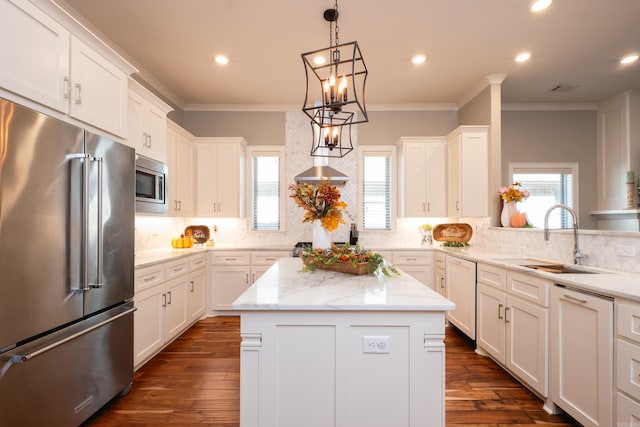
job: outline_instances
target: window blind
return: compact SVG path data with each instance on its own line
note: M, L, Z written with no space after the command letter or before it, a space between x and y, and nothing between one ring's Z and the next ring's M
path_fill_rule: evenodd
M390 158L387 156L364 156L363 161L362 201L363 205L363 229L383 229L387 230L391 228L391 171Z
M280 229L280 158L276 156L256 156L252 158L252 229L259 230L267 231Z

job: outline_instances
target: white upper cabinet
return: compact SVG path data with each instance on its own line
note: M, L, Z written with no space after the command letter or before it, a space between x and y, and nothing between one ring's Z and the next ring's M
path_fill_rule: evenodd
M70 87L69 57L70 35L69 31L28 1L2 0L0 4L0 54L3 64L0 68L0 86L28 98L64 113L68 113L69 107L68 99Z
M98 128L122 137L126 136L127 78L133 68L125 70L76 36L67 28L27 0L0 0L0 57L4 60L0 70L0 87L11 92Z
M136 149L136 153L159 161L165 163L167 162L167 121L166 114L173 109L138 83L130 79L129 83L128 102L128 130L127 143L131 146Z
M194 186L195 172L194 163L195 137L172 121L168 120L167 133L167 162L169 178L168 181L168 215L173 216L192 217L194 212Z
M197 203L196 215L207 217L242 217L244 202L244 165L246 142L243 138L203 138L197 140L196 170Z
M423 217L427 216L438 217L447 216L446 193L446 140L441 137L404 137L399 139L397 143L400 151L400 216L407 217Z
M448 153L448 216L458 217L462 216L469 217L481 217L489 215L488 208L489 193L488 184L488 126L461 126L447 136Z
M71 92L70 115L84 122L109 131L120 136L125 136L127 120L126 115L127 108L128 76L107 60L76 37L71 36Z

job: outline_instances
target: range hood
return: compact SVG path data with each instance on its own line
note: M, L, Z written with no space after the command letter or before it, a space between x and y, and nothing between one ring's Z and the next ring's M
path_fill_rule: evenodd
M295 183L307 183L317 185L322 179L329 180L332 185L339 185L344 184L349 180L348 176L327 165L315 165L294 177Z

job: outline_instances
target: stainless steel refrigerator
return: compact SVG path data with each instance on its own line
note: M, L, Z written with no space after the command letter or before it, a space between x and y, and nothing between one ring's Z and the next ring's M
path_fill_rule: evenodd
M134 149L0 98L0 426L70 426L80 424L116 395L128 392L133 376L133 313L135 162Z

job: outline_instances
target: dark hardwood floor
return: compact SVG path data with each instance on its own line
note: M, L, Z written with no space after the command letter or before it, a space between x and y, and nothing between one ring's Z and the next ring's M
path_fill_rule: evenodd
M206 425L218 427L239 427L239 317L215 317L200 321L135 373L133 388L127 396L116 398L83 425L87 426L117 426ZM560 426L576 426L568 417L548 415L542 408L542 402L512 378L490 359L475 354L471 343L454 329L448 327L446 338L446 427L533 426L547 425Z

